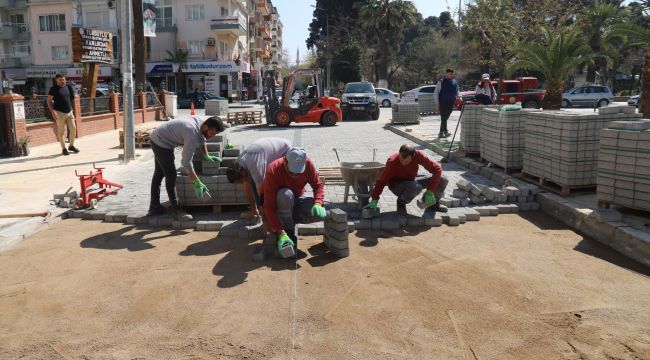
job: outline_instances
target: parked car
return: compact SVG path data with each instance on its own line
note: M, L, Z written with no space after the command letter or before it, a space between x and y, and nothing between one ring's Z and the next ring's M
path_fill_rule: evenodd
M418 99L418 98L420 94L434 94L436 86L437 85L425 85L403 92L400 98L404 99L408 94L413 94L417 103Z
M574 88L562 94L562 107L584 106L593 107L603 107L614 101L614 97L609 87L602 85L585 84Z
M345 85L343 93L341 96L341 108L343 115L343 120L349 119L349 114L356 112L362 112L370 115L373 120L378 120L380 112L377 96L373 84L369 82L353 82Z
M629 97L628 102L627 102L629 106L634 106L638 108L640 101L640 95L634 95Z
M399 94L392 91L388 89L380 88L375 88L375 92L377 96L378 103L385 107L391 107L392 103L396 103L400 102L400 98Z
M545 90L538 88L538 79L535 77L519 77L513 80L495 81L490 81L498 95L499 86L502 92L496 99L496 104L509 104L520 103L523 108L534 108L539 109L543 101L545 94ZM461 110L464 104L478 104L475 100L476 90L464 91L460 92L461 100L457 100L454 105L457 110Z
M193 95L188 96L182 95L178 95L177 100L177 107L180 109L189 109L191 106L191 102L195 102L194 103L195 108L199 109L200 108L204 108L205 104L205 100L200 96L197 102L195 99Z

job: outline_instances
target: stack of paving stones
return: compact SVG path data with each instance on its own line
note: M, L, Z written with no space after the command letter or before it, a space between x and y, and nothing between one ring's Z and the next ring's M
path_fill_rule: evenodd
M600 131L613 121L628 121L642 118L640 114L625 114L621 113L600 115L596 114L583 114L561 111L530 112L526 119L525 144L523 159L523 171L528 174L554 183L561 186L586 186L595 185L597 180L598 155L600 136Z
M420 121L419 106L417 103L413 102L412 103L406 102L401 103L396 103L392 105L392 115L391 124L419 124Z
M434 94L420 94L418 97L418 102L417 102L419 109L419 113L427 114L431 114L435 112L435 100Z
M227 167L232 166L241 152L241 148L226 149L227 137L223 134L211 138L206 141L208 152L222 158L222 162L213 162L204 160L201 155L201 149L196 149L195 155L193 161L193 165L197 174L201 180L207 187L210 196L204 196L203 199L198 199L195 194L193 181L187 176L181 173L177 176L176 186L179 203L183 206L233 205L244 205L248 203L242 186L238 184L233 184L229 183L226 174Z
M636 112L636 107L632 106L627 106L623 105L625 106L607 106L598 108L598 113L601 115L605 115L620 114L618 113L624 114L628 114L628 115L637 113Z
M638 121L616 121L611 123L607 129L600 130L600 146L598 166L597 191L598 201L642 210L650 211L650 120L642 120Z
M488 108L496 108L496 105L464 105L462 115L459 121L461 122L461 136L460 140L462 149L466 152L472 153L476 153L480 152L480 133L482 110Z
M534 111L538 110L500 111L496 109L487 108L482 110L481 114L480 135L480 148L481 158L506 170L515 169L521 169L523 165L524 139L527 115Z
M226 116L228 112L228 100L205 100L205 115L214 116Z
M457 188L452 190L452 197L443 197L440 201L441 204L446 206L451 209L472 207L478 211L482 215L490 215L490 212L503 213L535 210L539 210L539 204L535 202L535 195L539 192L539 188L533 185L513 180L508 182L501 187L493 186L488 186L481 184L474 184L464 179L460 179L456 182Z
M348 220L347 213L340 209L330 209L324 221L324 230L323 241L327 248L335 255L340 258L349 256L348 235L349 235Z

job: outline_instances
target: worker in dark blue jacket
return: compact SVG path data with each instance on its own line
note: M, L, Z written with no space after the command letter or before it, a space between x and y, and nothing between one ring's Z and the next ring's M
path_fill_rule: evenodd
M436 110L441 114L441 123L438 137L441 138L450 136L447 126L447 121L452 113L455 101L459 98L459 91L457 82L454 78L454 70L448 68L446 71L445 77L438 81L434 94L434 99L436 106Z

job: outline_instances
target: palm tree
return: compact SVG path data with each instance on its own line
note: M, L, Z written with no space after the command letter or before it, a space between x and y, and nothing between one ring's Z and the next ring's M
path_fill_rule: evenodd
M179 93L179 87L178 89L179 84L184 84L183 74L182 71L182 67L187 63L188 59L188 51L186 50L178 49L174 54L168 50L166 50L168 57L164 60L174 64L179 65L175 75L175 89L176 93Z
M545 27L542 30L542 40L522 44L516 47L513 52L515 56L514 60L508 67L508 72L523 69L538 71L544 76L546 93L543 105L544 109L560 109L565 83L569 75L579 65L591 60L593 54L586 42L582 40L582 36L575 31L565 32L557 32Z
M396 41L397 44L401 42L402 33L406 25L413 24L416 20L417 9L411 1L405 0L367 0L366 2L357 7L359 12L360 25L365 29L375 31L379 45L379 56L378 73L379 79L388 80L388 71L392 56L397 46L391 46L391 42Z
M639 106L639 110L644 116L644 118L650 118L650 29L632 24L619 24L611 30L610 35L613 36L627 36L633 45L638 46L642 46L645 48L644 65L641 74L641 94Z

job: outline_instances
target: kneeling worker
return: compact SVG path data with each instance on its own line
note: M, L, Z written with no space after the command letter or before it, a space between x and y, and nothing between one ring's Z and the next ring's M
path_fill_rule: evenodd
M401 146L398 152L391 155L388 159L384 170L375 183L372 195L372 200L364 208L377 209L378 201L385 186L388 185L390 190L397 196L397 213L406 214L406 206L426 188L423 198L424 204L428 210L447 212L447 208L439 203L440 198L442 197L448 181L442 174L442 167L436 162L420 151L416 150L413 146L405 144ZM424 167L431 175L418 175L419 166Z
M257 208L262 206L262 201L264 181L265 176L268 165L274 161L283 157L291 147L291 143L287 139L272 137L266 137L257 140L248 145L240 155L233 167L227 170L227 176L230 183L242 184L244 188L251 211L247 214L247 219L258 219L260 214Z
M307 158L305 150L300 148L292 147L286 152L285 156L272 162L267 168L263 186L264 200L263 206L265 215L271 229L278 236L277 247L279 251L287 246L296 246L297 240L293 226L297 222L304 222L311 216L322 218L326 217L326 211L323 206L324 198L324 186L311 159ZM310 197L305 194L305 186L308 182L311 186L314 196Z
M177 146L182 148L181 166L187 171L188 175L193 181L197 198L202 198L207 188L198 177L192 165L192 161L196 148L201 147L203 159L210 161L220 161L219 158L208 153L205 140L225 131L225 127L221 119L217 117L211 117L204 121L199 117L181 117L167 122L157 127L151 134L150 139L155 161L155 168L152 179L150 204L148 216L163 215L166 211L165 207L160 204L160 186L163 178L165 178L166 191L172 208L172 214L176 220L189 221L193 219L191 215L183 211L178 202L175 188L177 172L176 173L174 150Z

